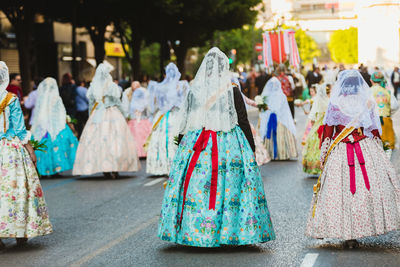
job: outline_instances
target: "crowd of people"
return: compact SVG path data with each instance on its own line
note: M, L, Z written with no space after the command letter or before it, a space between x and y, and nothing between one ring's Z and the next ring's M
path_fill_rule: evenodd
M383 234L400 228L400 181L390 161L391 152L395 147L395 138L391 116L399 108L395 94L400 85L400 73L397 67L390 76L376 68L370 76L367 67L346 70L343 65L333 69L315 67L304 75L297 67L289 71L282 65L269 72L262 71L258 75L230 72L228 57L217 48L212 48L205 56L193 81L181 80L181 74L174 63L166 65L164 78L161 82L149 81L144 84L134 80L124 91L112 78L110 65L102 64L98 66L88 89L82 84L76 85L70 74L64 74L59 88L55 79L49 77L39 83L36 90L24 97L20 88L20 75L9 74L6 64L0 61L0 108L1 162L2 179L0 183L0 238L16 238L18 243L25 243L28 238L51 233L52 229L38 175L53 177L69 170L75 175L88 175L100 173L111 179L117 179L120 172L136 172L142 167L138 158L146 158L146 172L151 175L169 176L162 204L158 235L163 240L191 246L216 247L224 244L233 245L255 244L275 240L275 234L268 207L260 167L272 160L296 160L299 155L296 137L295 107L301 107L309 117L303 139L302 163L304 172L317 177L305 234L314 238L337 238L345 240L344 246L356 247L358 238ZM259 108L259 124L255 127L249 122L247 112L250 107ZM31 113L27 128L25 125L21 105Z

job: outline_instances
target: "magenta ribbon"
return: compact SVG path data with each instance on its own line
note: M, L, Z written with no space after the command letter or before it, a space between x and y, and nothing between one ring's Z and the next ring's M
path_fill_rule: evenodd
M370 184L365 165L365 162L361 148L358 142L354 143L347 143L347 155L348 163L350 171L350 190L354 196L356 191L355 170L355 160L354 151L357 156L363 176L365 184L367 190L370 190Z

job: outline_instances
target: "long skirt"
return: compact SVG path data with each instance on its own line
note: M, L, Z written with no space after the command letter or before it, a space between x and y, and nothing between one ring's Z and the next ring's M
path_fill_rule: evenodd
M287 160L295 158L298 156L297 152L296 141L295 137L292 132L291 132L282 124L278 122L277 131L277 157L274 157L274 142L272 136L270 139L264 138L264 144L269 155L272 160Z
M256 129L254 128L252 124L250 124L251 129L253 136L255 144L255 149L256 159L258 166L264 165L265 164L271 161L271 159L266 149L263 144L262 139L260 135Z
M149 120L145 119L137 120L138 119L133 119L128 122L128 124L137 146L137 152L139 157L146 157L147 154L143 146L144 146L145 143L148 137L151 133L152 127L152 125Z
M191 246L206 247L217 247L223 244L234 245L244 245L265 242L275 239L275 235L271 221L264 190L263 182L254 155L244 134L240 128L237 126L229 132L217 132L216 136L217 144L214 144L210 136L205 149L201 152L195 166L188 184L185 204L181 219L185 177L194 152L193 148L199 137L201 130L188 132L183 138L180 144L172 166L163 201L158 232L158 236L163 240ZM218 162L218 171L215 196L215 209L210 209L213 153L212 148L217 145L218 157L213 159Z
M179 132L178 109L174 108L163 116L161 120L158 119L164 114L160 113L156 114L154 122L155 123L159 122L157 126L152 133L148 148L146 164L146 172L150 174L157 175L168 175L170 170L173 159L178 146L175 144L174 139L178 136Z
M304 172L313 175L318 175L321 173L320 164L320 156L321 152L320 147L320 140L318 134L318 128L322 125L323 117L321 115L320 119L315 122L312 128L307 137L306 142L303 149L303 156L302 163Z
M88 175L101 172L130 172L137 171L140 167L135 141L131 133L124 117L117 107L112 107L105 109L102 122L95 122L95 117L97 110L91 115L83 131L78 148L75 162L73 170L73 175Z
M382 120L383 121L382 128L382 133L381 137L383 144L387 144L389 147L389 148L393 150L395 147L395 132L394 132L392 119L389 117L383 117Z
M307 121L309 122L307 123L305 131L302 138L302 145L305 145L306 143L307 138L312 128L312 124L311 121Z
M35 151L37 158L37 167L38 171L41 176L47 175L51 175L73 169L76 153L78 146L78 139L73 135L72 131L67 124L66 127L59 133L54 141L51 138L50 134L47 133L41 140L41 142L44 142L46 147L43 151Z
M321 188L319 194L312 201L305 235L315 238L336 238L346 240L356 239L364 237L379 235L395 230L400 229L400 181L390 161L385 155L381 145L377 144L374 140L367 138L359 142L365 161L365 165L370 186L368 191L356 154L355 158L355 180L356 190L354 196L350 190L350 178L346 143L339 143L328 158L321 177ZM315 217L311 216L315 204Z
M11 139L13 140L2 139L0 142L1 146L0 153L1 174L0 185L0 238L31 238L37 236L46 235L52 233L52 226L49 220L48 209L44 197L42 188L34 165L28 153L18 138Z

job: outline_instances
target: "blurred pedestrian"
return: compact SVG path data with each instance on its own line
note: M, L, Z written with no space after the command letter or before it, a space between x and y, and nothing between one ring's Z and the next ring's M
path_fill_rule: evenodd
M283 92L281 83L277 77L272 77L267 83L262 93L267 99L268 110L260 113L260 133L262 138L264 138L264 144L272 160L285 160L292 159L297 157L296 138L296 129L293 118L291 114L287 99L287 98Z
M400 72L399 67L395 67L391 76L391 82L393 86L394 90L394 96L397 98L398 91L400 90Z
M25 128L23 116L19 101L15 95L6 91L9 81L8 68L4 62L0 60L0 114L4 114L0 117L2 127L0 127L0 161L2 174L0 181L0 249L4 248L5 246L1 239L8 238L16 238L18 245L22 245L27 242L28 238L50 234L53 230L49 218L47 206L44 197L42 188L35 168L36 158L34 150L30 142L30 134Z
M128 117L128 125L136 142L138 157L146 157L147 154L144 148L144 145L152 130L152 125L149 119L151 117L149 108L150 104L148 91L140 85L139 81L133 81L130 88L125 90L123 99L127 99L127 108L126 106Z
M158 235L162 240L190 246L203 247L218 247L222 245L246 245L267 242L275 239L275 233L272 225L265 195L263 182L254 155L254 143L241 93L237 87L233 88L231 81L228 58L217 48L212 48L206 55L196 75L183 106L180 133L182 138L172 166L164 197L161 212Z
M18 97L20 101L23 101L23 92L21 87L22 83L22 80L20 75L16 73L11 73L9 78L10 82L6 89L9 92L14 94Z
M79 139L82 133L89 116L89 110L88 112L89 105L89 101L87 97L87 93L88 89L86 87L84 82L81 82L77 88L76 89L76 97L75 102L76 100L76 106L77 110L76 115L77 123L76 128L78 135Z
M309 88L314 84L319 84L321 81L323 77L322 76L320 73L320 69L318 67L314 66L313 65L313 70L308 72L306 78L307 84Z
M381 139L387 150L391 150L387 153L391 155L391 151L395 148L395 143L396 139L391 116L394 112L398 110L399 106L397 99L392 95L391 91L387 89L387 83L382 72L374 72L371 78L372 84L373 84L371 88L373 96L377 104L381 124L382 128L382 132Z
M39 84L37 91L37 100L35 106L35 114L33 118L31 131L34 139L45 144L46 148L42 151L36 151L37 161L37 167L38 171L41 176L52 176L72 169L74 164L76 152L78 145L78 141L68 124L66 111L60 96L56 80L52 78L47 78Z
M77 89L76 91L77 86L76 86L71 74L69 73L65 73L62 78L61 86L59 89L60 96L65 107L67 114L68 115L72 118L76 118L77 108L76 101Z
M258 74L258 75L255 80L255 84L257 88L257 95L261 95L262 91L264 87L267 82L271 77L269 74L267 74L265 70L261 69Z
M358 70L345 70L340 73L332 91L322 130L321 163L322 173L317 183L314 187L314 196L312 201L306 229L306 235L315 238L331 238L345 240L344 247L354 248L358 246L357 239L365 237L381 235L396 230L400 229L400 180L389 159L385 154L380 137L381 128L375 102L372 95L371 90L362 77Z
M360 69L360 73L363 78L368 85L369 86L371 87L372 85L371 80L371 76L368 72L368 67L364 66L363 65Z
M124 112L121 101L121 93L118 87L113 81L110 73L112 69L102 62L97 68L93 79L88 90L87 94L89 101L89 106L90 114L89 119L84 128L80 141L73 170L73 175L87 175L102 172L106 178L110 178L115 179L119 177L118 172L129 172L139 170L140 166L135 143L124 116Z
M294 91L295 87L294 83L293 78L292 76L286 74L286 69L284 65L280 65L278 68L278 72L277 77L281 84L281 88L285 96L286 96L293 119L294 119L295 115L294 104Z
M168 175L177 149L174 139L178 134L180 122L179 119L180 108L188 90L188 85L187 81L179 81L181 74L174 63L170 63L165 67L166 75L164 79L161 83L150 81L148 88L150 96L150 103L151 113L155 114L153 123L152 132L146 143L147 154L146 167L146 172L155 175Z
M307 84L304 77L301 73L297 67L295 67L292 72L292 74L295 86L294 93L294 99L298 99L302 97L303 91L304 90L307 88Z
M26 96L24 98L24 107L30 111L29 125L31 126L32 124L35 113L35 107L37 100L37 83L35 83L35 84L32 91ZM40 83L42 79L40 79L36 82Z

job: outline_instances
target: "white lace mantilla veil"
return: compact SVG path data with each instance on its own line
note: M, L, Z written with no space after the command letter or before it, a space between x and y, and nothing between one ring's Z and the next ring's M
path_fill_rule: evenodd
M366 136L373 137L372 131L376 129L381 134L382 131L378 113L371 89L357 70L345 70L340 72L337 80L332 89L328 109L324 118L324 124L331 126L339 125L352 126L357 128L362 127L364 128L364 133Z
M323 84L319 85L318 83L317 88L317 93L313 101L313 104L310 113L308 117L310 120L314 121L318 118L316 118L317 113L325 113L327 110L329 102L329 98L326 91L326 84Z
M148 107L149 103L149 97L148 93L146 89L142 87L138 87L140 88L135 89L133 93L132 92L132 97L130 105L129 113L131 114L135 114L136 111L140 112L144 112L147 107Z
M35 105L35 115L33 119L31 131L36 140L41 140L48 132L50 135L52 140L54 141L59 133L66 127L66 111L64 105L60 96L59 91L56 80L53 78L47 78L39 84L37 91L37 101Z
M292 134L296 136L296 129L293 118L291 114L287 99L282 90L280 81L276 77L272 77L267 83L263 89L262 96L266 96L267 100L268 110L260 113L260 133L262 137L266 136L267 127L270 115L275 112L278 122L284 125Z
M189 131L198 130L204 128L207 130L228 132L235 127L238 123L237 115L234 104L233 89L231 82L231 74L229 70L229 62L227 56L217 48L210 49L203 60L199 69L194 79L191 83L190 89L181 110L182 120L180 131L181 134L185 134Z
M163 114L170 110L174 107L178 107L181 105L182 101L178 93L179 81L181 74L177 67L174 63L169 63L165 69L166 75L163 81L159 83L152 81L149 82L148 89L150 96L150 104L151 112L154 113L159 109Z
M6 89L9 83L9 73L8 68L5 62L4 61L0 61L0 101L2 101L4 97L5 97L7 93Z
M112 66L101 63L97 68L89 88L87 94L88 99L92 99L99 103L103 101L103 96L112 96L118 98L121 94L119 87L114 83L112 77L110 73L112 70Z

